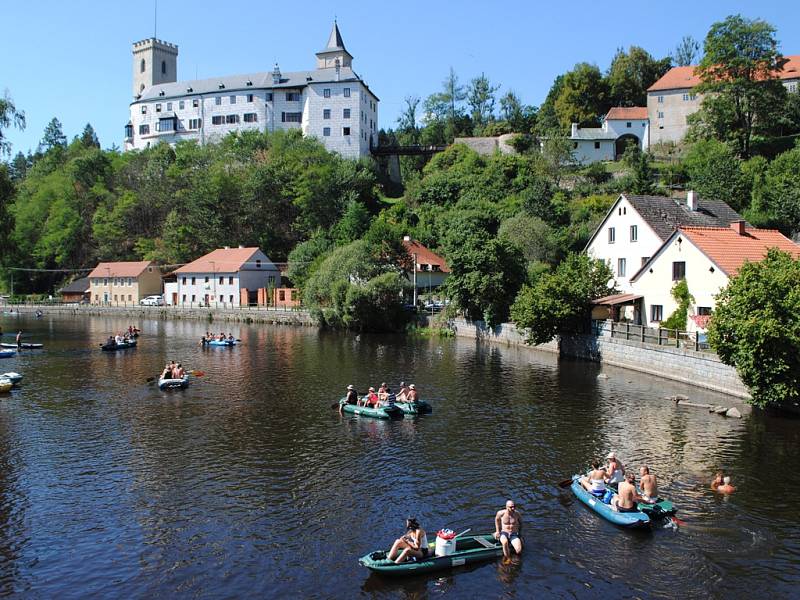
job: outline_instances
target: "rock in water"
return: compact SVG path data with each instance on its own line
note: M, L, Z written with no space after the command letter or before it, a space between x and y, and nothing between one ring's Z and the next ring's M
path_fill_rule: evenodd
M729 408L725 413L725 416L735 418L742 418L742 416L739 410L734 407L731 407L733 408Z
M597 379L609 379L609 376L605 374L599 374L597 377Z

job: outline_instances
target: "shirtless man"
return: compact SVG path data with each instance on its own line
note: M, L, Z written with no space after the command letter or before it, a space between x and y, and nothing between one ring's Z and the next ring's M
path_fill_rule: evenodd
M510 560L510 555L509 542L517 554L521 554L523 545L519 534L521 530L522 522L521 516L516 510L514 500L507 500L505 509L498 511L495 518L495 529L494 538L500 540L502 546L504 558Z
M405 402L407 394L409 390L404 381L400 381L400 388L398 394L397 392L396 398L398 402Z
M723 471L718 471L715 475L712 481L711 486L712 491L717 491L718 487L723 484Z
M414 384L410 384L408 391L406 394L406 401L409 403L414 403L418 402L418 393Z
M646 502L651 503L637 493L635 485L635 475L632 473L627 473L624 480L618 485L618 493L612 498L611 505L612 509L618 512L638 512L637 502Z
M355 388L351 383L347 387L347 392L346 397L344 403L340 403L339 408L340 415L343 413L343 407L345 403L353 405L358 405L359 401L358 398L358 394Z
M606 471L600 466L600 461L595 459L592 463L593 469L589 472L587 476L581 477L580 482L583 487L592 494L599 497L603 496L606 490L605 483L607 475Z
M640 488L642 492L642 497L648 500L656 500L658 496L658 491L656 477L649 472L649 467L645 465L640 468Z

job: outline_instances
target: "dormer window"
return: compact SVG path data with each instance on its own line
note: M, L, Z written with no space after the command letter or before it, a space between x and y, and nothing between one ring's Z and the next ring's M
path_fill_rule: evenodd
M191 93L193 92L193 88L191 87L187 87L186 90L187 93Z
M245 85L249 87L253 85L252 81L248 80Z

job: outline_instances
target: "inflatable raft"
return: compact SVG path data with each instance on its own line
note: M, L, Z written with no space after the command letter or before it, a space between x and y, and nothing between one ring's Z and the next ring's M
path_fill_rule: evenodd
M341 398L340 403L344 412L362 416L380 419L395 419L402 418L404 414L402 410L396 406L386 406L375 408L364 406L360 406L346 403L346 398Z
M158 386L160 390L177 389L184 389L188 387L189 383L187 374L182 378L176 379L172 378L166 379L158 379Z
M43 348L43 344L39 343L22 343L20 348L27 349L39 349ZM0 343L0 348L15 349L18 347L16 343Z
M614 510L610 504L606 504L599 498L588 492L579 482L580 476L574 474L571 489L577 498L603 518L616 525L627 528L642 528L651 526L651 521L668 517L674 514L676 510L670 501L660 499L654 504L638 503L636 512L619 512Z
M23 377L21 374L14 372L7 372L0 375L0 380L6 379L10 381L14 386L21 381Z
M100 346L103 351L114 351L127 349L136 347L137 341L134 339L127 342L117 343L111 344L107 343Z

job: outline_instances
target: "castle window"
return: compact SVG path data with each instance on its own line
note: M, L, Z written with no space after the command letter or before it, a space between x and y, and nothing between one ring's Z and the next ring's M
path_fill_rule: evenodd
M298 92L286 92L286 101L300 101L301 99L301 94Z
M237 114L229 114L231 115L226 115L225 119L227 124L234 124L239 123L239 115Z
M323 119L330 119L331 117L331 110L329 109L323 109Z
M331 92L330 88L327 88L323 89L323 97L326 98L330 98L331 96Z
M344 127L343 130L343 136L350 136L351 130L351 128L349 127Z
M199 107L199 99L194 99L193 98L192 103L193 108L195 108Z
M600 143L599 141L595 141L594 144L594 148L596 149L600 149Z
M179 110L184 110L185 106L185 102L182 100L180 101L179 102Z
M221 115L216 115L212 116L212 124L215 125L220 125L224 123L224 117Z
M146 114L147 112L147 107L146 105L142 105L141 110L141 114Z
M324 127L323 130L323 136L328 137L331 135L331 128L329 127Z
M302 122L302 112L282 112L281 117L282 122L294 122L298 123Z
M265 100L269 102L273 101L273 93L270 92L265 94Z
M139 135L146 135L150 133L149 124L141 124L143 125L139 125Z
M236 104L237 98L235 95L231 95L229 99L230 99L230 104Z
M133 125L129 124L125 126L125 137L128 138L132 138L133 136Z
M140 72L143 73L145 72L146 66L145 59L142 59L140 63Z
M166 75L167 71L166 61L162 61L161 66L161 73Z
M248 103L252 103L254 99L254 95L252 94L247 94L247 101Z
M170 102L168 102L166 106L166 110L169 112L172 111L172 103Z
M632 127L632 123L630 122L626 122L626 128L630 128Z
M257 122L257 114L255 113L245 113L243 117L244 122L250 123Z
M215 97L215 105L220 106L222 103L222 99L219 95L218 97Z
M351 96L351 92L350 88L344 88L343 91L343 96L345 97L349 97Z
M189 122L189 129L200 129L202 120L200 119L190 119Z
M159 103L158 102L155 106L155 111L157 112L161 112L161 104Z
M175 117L169 117L167 118L160 118L157 124L157 131L163 132L174 131L176 128Z
M343 109L343 118L346 119L350 119L351 115L351 109L347 108Z

